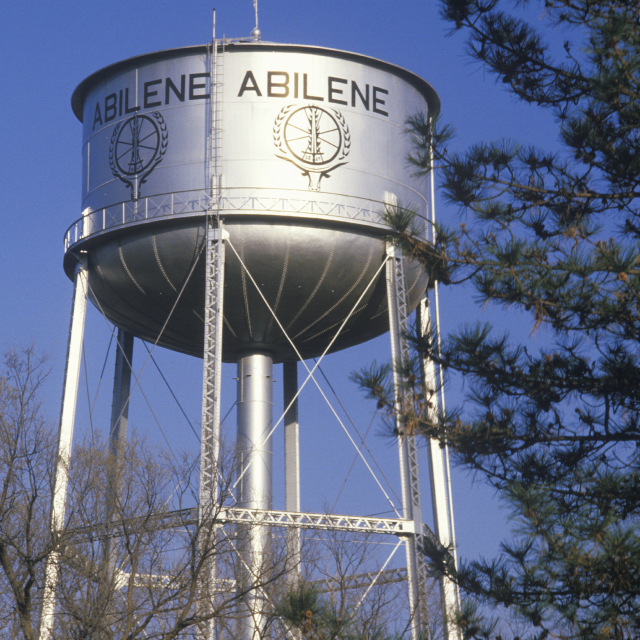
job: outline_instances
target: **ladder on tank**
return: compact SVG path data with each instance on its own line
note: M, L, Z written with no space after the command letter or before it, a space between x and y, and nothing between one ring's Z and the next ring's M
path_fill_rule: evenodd
M224 40L216 40L215 35L215 11L214 13L213 36L210 55L210 112L208 154L210 189L209 213L219 216L222 184L222 145L223 129L222 125L223 107L224 59Z

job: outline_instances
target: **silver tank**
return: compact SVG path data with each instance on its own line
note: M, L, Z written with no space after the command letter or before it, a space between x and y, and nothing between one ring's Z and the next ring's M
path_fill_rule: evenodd
M81 253L89 259L90 299L114 323L141 338L155 342L178 297L179 301L160 339L160 346L202 357L203 338L205 214L211 202L213 174L220 174L220 213L230 237L225 266L223 360L234 363L244 353L268 352L276 363L296 356L243 268L241 259L304 358L318 356L366 289L365 294L331 351L366 341L388 330L384 268L367 288L385 258L384 204L407 203L427 218L426 186L411 174L405 159L412 146L404 124L411 114L439 109L439 97L424 80L396 66L356 54L314 47L260 43L237 43L219 47L216 57L206 45L163 51L122 61L91 75L78 86L71 99L74 112L83 124L82 217L69 228L65 237L65 269L70 278ZM410 307L415 308L428 283L420 267L406 262Z

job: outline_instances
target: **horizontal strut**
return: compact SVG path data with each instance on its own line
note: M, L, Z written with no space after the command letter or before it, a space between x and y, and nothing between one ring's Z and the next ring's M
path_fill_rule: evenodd
M236 523L298 528L400 535L398 536L414 535L414 521L404 519L378 518L342 515L334 515L267 510L230 508L220 510L214 517L219 524ZM163 530L198 525L198 508L173 511L151 517L135 518L110 522L108 536L121 537L129 531L140 530ZM86 536L91 540L104 537L107 533L104 523L99 525L76 528L69 532L75 536Z
M214 516L218 524L237 523L320 530L407 536L416 534L413 520L291 512L284 511L229 508L222 509ZM151 517L135 518L110 522L108 531L104 524L76 528L67 532L72 538L86 536L87 541L102 540L107 534L111 537L121 537L129 532L177 529L192 526L198 526L198 508L189 508L169 512ZM427 525L423 524L422 535L437 545L439 540Z
M319 593L339 592L352 589L363 589L369 587L375 580L376 584L388 584L402 582L407 579L407 571L405 567L391 569L381 572L373 572L344 576L340 578L330 578L310 581ZM183 582L173 576L156 574L136 574L132 586L136 588L145 587L169 589L178 589L184 586ZM213 591L230 593L236 586L236 581L231 579L216 579L214 583ZM117 590L130 585L131 577L130 573L119 571L116 576L115 584Z

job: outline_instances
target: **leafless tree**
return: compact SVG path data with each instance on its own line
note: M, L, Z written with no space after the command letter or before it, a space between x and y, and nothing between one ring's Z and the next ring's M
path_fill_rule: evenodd
M237 552L237 533L232 527L222 527L223 508L231 501L230 487L224 484L219 488L222 498L207 519L199 523L196 510L199 470L197 459L186 454L179 458L134 439L127 445L124 459L120 465L122 491L116 499L108 532L112 540L109 557L105 557L104 539L107 528L85 524L104 521L104 477L110 461L103 446L76 449L69 498L75 517L69 520L58 591L58 613L56 637L64 638L131 639L140 637L166 639L192 635L197 625L213 620L232 631L239 604L247 594L238 588L239 556ZM271 553L247 589L267 593L283 574L282 554ZM221 478L233 478L232 468L225 469L224 457L218 471ZM203 596L210 604L201 607Z
M51 547L46 525L51 501L53 470L56 452L52 427L41 414L41 391L48 374L47 358L37 352L33 344L21 349L13 348L6 351L0 376L0 588L0 626L3 639L23 638L33 640L37 638L37 606L42 572Z
M298 559L297 552L288 558L285 530L274 529L272 545L248 585L241 551L244 529L225 524L225 509L233 505L231 485L236 474L234 454L220 456L218 472L220 497L206 518L198 519L199 464L197 454L175 455L132 435L119 460L114 460L105 441L96 436L90 443L76 444L71 458L64 527L51 535L49 519L57 451L57 430L42 415L41 392L48 373L47 359L30 346L6 351L0 381L0 640L37 640L45 564L55 551L59 559L55 622L52 637L59 640L132 640L138 638L168 639L193 637L198 627L215 621L223 638L237 637L238 616L246 615L245 598L263 603L267 637L319 637L377 638L407 635L406 584L381 581L369 588L353 588L353 576L374 574L381 561L373 539L339 531L303 535L301 572L297 581L286 575ZM324 629L315 635L301 634L305 626L282 616L282 604L297 587L317 592L314 624L323 617ZM109 494L108 487L119 486L119 492Z
M381 564L392 548L384 544L382 552L379 536L337 531L328 531L314 537L303 545L303 563L299 581L293 584L281 594L274 614L281 618L305 640L384 640L410 637L411 613L408 606L406 582L402 578L402 572L386 571L379 572ZM428 597L428 607L433 613L428 622L430 638L442 638L441 610L437 583L433 580Z
M47 359L30 346L6 351L0 381L0 639L37 640L45 564L55 551L60 562L56 595L57 606L52 638L100 640L146 638L166 639L192 636L197 626L214 620L232 634L238 605L251 589L263 593L268 606L268 592L282 577L284 562L277 548L268 555L244 593L238 586L237 532L231 527L222 527L222 509L230 503L232 493L224 478L234 478L233 456L221 457L219 464L220 498L207 518L197 518L199 465L196 456L171 454L151 446L143 440L131 438L116 466L105 442L95 438L90 445L76 445L71 458L64 527L53 534L48 530L57 450L57 430L42 415L41 390L48 374ZM121 491L111 497L109 522L105 522L107 480L116 474Z

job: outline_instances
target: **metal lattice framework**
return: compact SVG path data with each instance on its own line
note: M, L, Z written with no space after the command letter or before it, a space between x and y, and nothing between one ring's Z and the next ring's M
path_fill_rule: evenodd
M305 513L270 510L262 510L235 508L225 508L214 513L213 517L217 525L232 524L244 524L279 527L290 527L302 529L315 529L329 531L343 531L356 533L404 536L414 536L416 529L413 520ZM153 518L145 517L111 522L108 529L103 524L78 528L70 532L75 536L89 541L103 539L107 534L111 537L119 537L125 535L128 530L167 530L195 526L200 524L198 509L188 508L157 515ZM435 536L428 528L429 536Z
M428 624L427 597L428 593L427 570L423 552L424 544L421 501L420 494L418 449L414 435L405 433L402 416L410 401L405 392L401 372L402 366L410 361L410 351L406 336L408 329L408 309L404 269L404 261L401 251L390 242L387 247L387 284L394 379L396 414L404 517L414 522L414 535L407 539L406 543L410 606L413 614L412 635L414 640L419 637Z
M333 515L279 511L267 511L235 508L221 511L219 516L224 522L274 526L289 526L304 529L315 529L329 531L346 531L350 532L404 535L413 535L415 531L414 522L401 519L393 519L338 515Z
M343 578L329 578L322 580L317 580L312 583L316 588L319 593L338 592L353 589L365 589L369 587L374 583L381 585L407 581L407 568L395 568L384 571L378 572L370 572L342 577Z
M206 223L205 272L204 347L200 474L199 507L198 519L200 528L201 544L206 546L215 534L207 524L212 518L214 509L218 499L218 467L220 448L220 423L223 309L225 247L223 223L220 218L222 123L221 97L223 56L218 54L218 44L215 38L215 24L214 20L214 34L210 59L211 75L211 89L209 145L208 158L211 192ZM198 584L199 606L204 615L211 606L215 581L215 564L211 558L208 567ZM212 639L214 635L213 620L209 620L197 626L198 637L204 640Z
M222 221L212 213L207 220L206 256L205 307L205 325L201 453L200 505L203 516L210 513L216 498L217 472L217 464L219 453L220 405L220 382L222 355L224 260L225 248L224 238L225 234Z
M407 579L407 568L396 568L379 572L370 572L335 578L328 578L310 582L319 593L333 593L356 589L366 589L375 583L379 585L403 582ZM182 587L181 583L171 576L154 574L135 574L133 583L133 587L172 589L178 589ZM229 579L217 579L214 584L213 591L228 592L236 588L236 581ZM116 589L128 585L131 579L130 573L120 571L115 575Z

